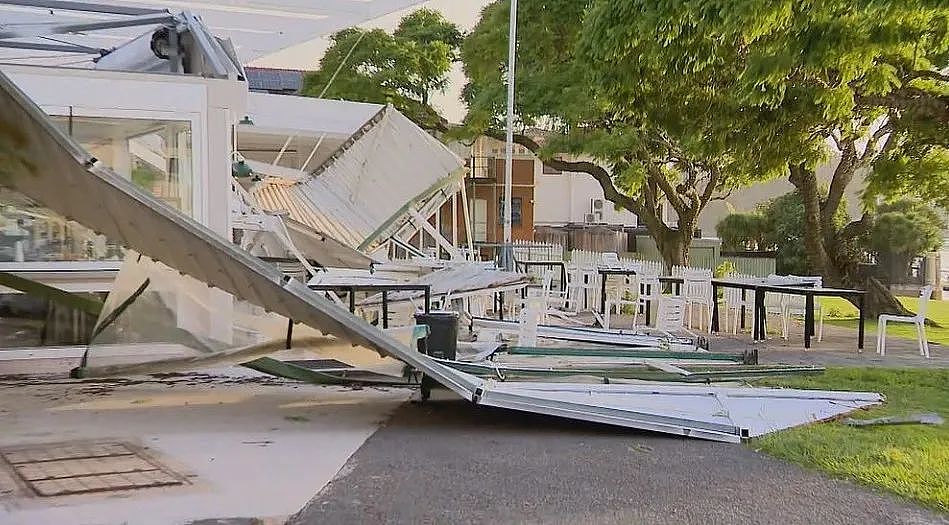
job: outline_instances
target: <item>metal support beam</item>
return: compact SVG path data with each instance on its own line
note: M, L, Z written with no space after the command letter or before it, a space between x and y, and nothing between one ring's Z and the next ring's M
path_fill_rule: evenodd
M0 39L23 38L63 34L80 33L94 31L127 27L144 26L173 23L177 17L169 13L160 13L113 20L95 22L60 24L45 24L23 28L0 31Z
M107 52L108 50L73 44L57 44L37 43L0 40L0 48L26 49L30 50L73 53L101 55Z
M416 211L408 210L414 224L420 228L419 235L421 236L423 231L429 234L435 242L436 246L440 246L446 250L449 254L451 259L455 260L462 259L461 255L456 247L452 246L427 220Z
M53 9L132 16L138 16L162 13L167 13L167 10L161 9L131 7L127 6L109 5L91 2L86 2L55 0L0 0L0 5L11 5L29 7L34 7L42 9Z

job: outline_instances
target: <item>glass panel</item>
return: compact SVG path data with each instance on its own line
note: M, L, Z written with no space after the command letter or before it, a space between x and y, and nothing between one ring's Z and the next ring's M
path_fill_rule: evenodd
M53 121L74 138L88 151L106 165L173 207L191 215L193 183L191 130L189 122L160 120L53 116ZM120 246L74 222L68 221L14 192L0 188L0 262L101 261L122 259L123 252Z

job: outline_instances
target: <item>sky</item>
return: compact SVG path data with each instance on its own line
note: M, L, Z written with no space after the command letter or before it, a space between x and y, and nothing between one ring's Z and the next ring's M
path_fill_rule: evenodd
M463 32L471 30L477 23L481 9L493 0L429 0L419 5L403 10L360 24L361 28L379 28L389 31L394 30L403 16L419 8L423 7L439 11L450 21L458 25ZM319 61L328 46L327 40L321 38L294 46L254 61L251 66L312 70L318 67ZM450 122L461 122L465 114L466 110L460 99L460 94L465 81L460 64L455 64L449 78L449 86L445 93L433 97L432 103Z

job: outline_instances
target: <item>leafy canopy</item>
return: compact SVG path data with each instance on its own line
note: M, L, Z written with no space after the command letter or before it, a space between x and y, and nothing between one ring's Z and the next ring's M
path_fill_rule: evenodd
M866 198L871 203L877 196L909 193L928 194L949 203L949 159L945 148L949 139L949 26L949 3L935 0L905 0L893 3L876 0L680 0L665 2L596 0L585 18L582 44L601 83L610 86L613 100L628 100L643 93L668 94L677 111L703 122L700 112L720 96L732 101L734 114L711 124L746 133L747 143L773 159L813 168L828 158L828 139L833 138L840 145L857 138L856 153L872 150L862 167L874 167L869 177ZM637 104L648 103L650 98L637 97Z
M462 38L460 30L435 10L420 9L404 17L393 33L389 34L380 29L366 30L351 27L335 33L331 38L332 43L320 62L319 69L305 76L303 94L310 96L319 96L382 104L391 103L419 125L428 129L444 127L442 120L430 103L431 94L445 91L451 66L458 58L458 51Z
M776 126L758 114L741 114L732 94L714 89L694 89L661 72L639 68L611 72L595 62L628 46L626 41L608 39L598 43L586 42L586 11L598 2L571 0L522 0L519 4L518 48L515 110L522 131L535 126L544 130L540 157L547 160L561 153L594 160L610 172L612 181L629 200L607 197L641 215L657 217L664 197L682 220L693 220L710 199L755 180L779 175L783 166L748 139L761 136L747 133L745 127ZM476 28L466 39L461 52L469 82L463 93L470 110L465 124L475 133L503 129L504 124L509 2L501 0L486 7ZM742 125L727 124L737 119Z
M880 255L891 253L898 256L909 257L918 256L937 249L942 245L942 235L947 223L934 208L922 202L906 199L883 205L879 208L875 223L868 239L868 248Z

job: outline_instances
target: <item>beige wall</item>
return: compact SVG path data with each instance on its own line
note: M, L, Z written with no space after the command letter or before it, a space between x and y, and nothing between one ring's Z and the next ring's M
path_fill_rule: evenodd
M719 221L729 214L735 212L746 212L754 210L756 206L769 200L794 190L794 186L785 177L766 182L756 184L736 191L724 201L714 201L709 204L700 216L698 226L703 232L703 236L708 237L717 236L715 228ZM848 211L851 217L857 217L861 216L860 195L864 186L862 182L852 183L846 193ZM818 169L818 176L822 183L826 185L830 182L837 161L836 159Z

